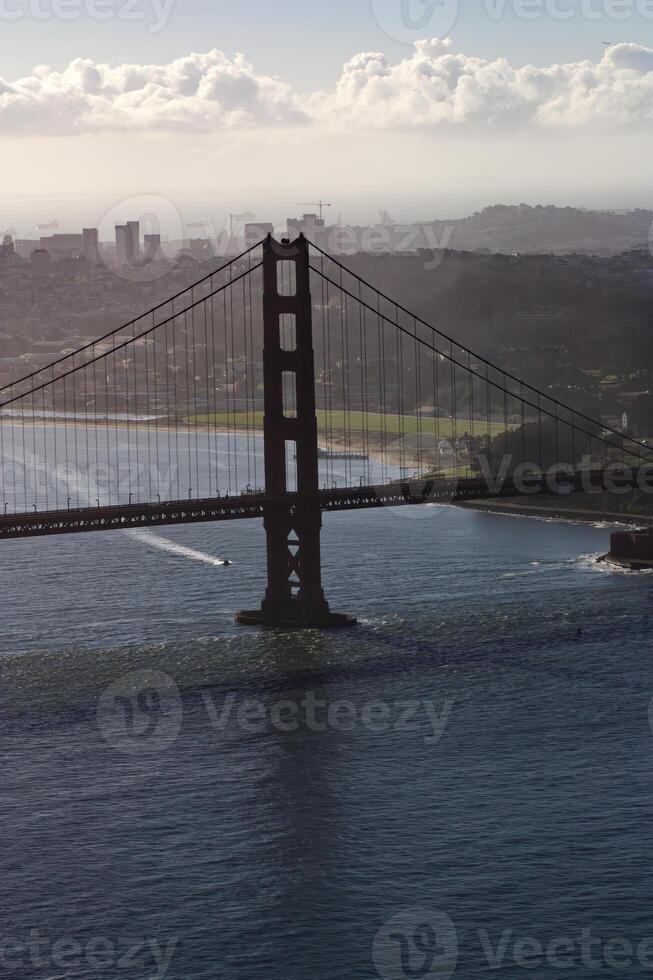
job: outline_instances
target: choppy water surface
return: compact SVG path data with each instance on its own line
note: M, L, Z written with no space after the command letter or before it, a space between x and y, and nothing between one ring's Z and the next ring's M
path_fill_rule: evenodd
M390 977L649 976L653 962L653 917L650 911L653 736L650 729L652 576L616 573L593 562L607 547L608 529L493 516L433 507L326 516L324 538L325 586L334 609L358 614L361 625L349 632L291 634L242 630L233 624L233 611L258 604L264 587L263 530L247 522L3 543L0 549L3 790L2 935L16 941L0 972L17 977L283 978L289 980Z

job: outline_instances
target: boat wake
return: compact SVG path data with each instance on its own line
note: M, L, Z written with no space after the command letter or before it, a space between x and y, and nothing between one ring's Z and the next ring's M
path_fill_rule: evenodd
M123 532L132 539L165 552L214 566L226 566L232 564L229 560L215 557L186 546L179 544L148 530L128 529Z

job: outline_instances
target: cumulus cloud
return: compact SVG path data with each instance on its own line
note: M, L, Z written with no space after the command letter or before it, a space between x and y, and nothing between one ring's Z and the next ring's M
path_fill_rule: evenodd
M306 117L289 86L270 76L258 75L242 55L228 56L216 49L204 54L192 54L161 66L128 64L114 67L79 58L59 73L41 65L29 76L10 83L0 77L0 130L3 134L58 135L106 131L145 131L206 132L270 125L291 125L306 122Z
M302 97L277 78L258 74L241 54L230 57L217 50L180 58L166 65L124 65L113 67L84 59L75 60L61 73L40 65L30 76L11 82L0 78L0 131L5 135L58 135L115 131L200 133L258 127L312 125L360 132L372 129L426 129L446 126L539 127L646 124L653 120L653 48L623 43L608 48L600 62L583 61L539 67L514 67L505 59L485 60L454 51L451 40L418 40L409 56L393 64L382 52L359 53L346 64L334 90Z
M454 52L451 40L417 41L411 56L393 65L382 53L361 53L347 63L334 93L314 95L311 100L312 113L335 123L377 128L396 127L424 128L445 125L479 124L487 126L523 125L550 126L580 126L596 123L625 124L651 121L653 117L653 50L636 44L618 44L608 49L599 63L585 61L537 68L533 66L514 68L503 57L490 61Z

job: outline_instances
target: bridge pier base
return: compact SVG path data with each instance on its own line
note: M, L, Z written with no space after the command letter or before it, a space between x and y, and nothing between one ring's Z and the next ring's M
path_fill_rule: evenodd
M312 609L298 604L277 608L263 606L260 610L248 611L241 611L236 616L236 622L241 625L265 627L283 629L325 629L353 627L357 622L355 618L345 614L330 613L327 603L325 609Z
M343 614L332 613L322 588L320 535L322 522L320 509L314 498L298 499L290 506L283 504L271 505L264 520L267 542L267 588L260 610L237 613L236 621L242 625L266 626L291 629L348 627L356 624L354 617Z
M353 617L331 612L322 588L320 538L322 523L319 499L318 438L315 398L315 377L308 241L301 235L297 241L277 243L269 236L263 247L264 304L264 445L266 493L275 500L267 506L264 520L267 542L267 589L260 610L237 613L236 621L241 624L295 629L344 627L356 624ZM281 338L281 318L294 324L294 345L285 348ZM284 374L294 374L295 404L286 404L284 397ZM292 267L293 274L285 277L290 283L294 278L295 290L280 289L279 264ZM296 469L296 488L288 485L289 460L292 453Z

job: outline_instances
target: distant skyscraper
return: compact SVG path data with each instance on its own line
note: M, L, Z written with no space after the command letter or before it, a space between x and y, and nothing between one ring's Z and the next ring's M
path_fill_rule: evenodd
M119 266L132 265L136 265L140 260L140 221L128 221L125 225L115 225L116 239L116 259Z
M51 261L49 252L45 249L37 249L32 252L30 258L30 265L31 273L36 276L49 276L51 272Z
M16 252L14 240L11 234L5 234L0 249L0 265L4 268L11 267L15 267L21 264L23 260Z
M93 264L97 264L99 260L99 233L97 228L84 228L82 233L84 254L87 260Z
M128 233L126 225L115 225L115 244L116 262L119 267L128 264L128 254L127 241Z
M152 233L154 234L144 234L144 252L143 257L145 262L153 262L162 261L164 257L161 247L161 235Z
M136 264L140 258L140 221L128 221L126 226L127 230L127 238L128 258L129 264Z

